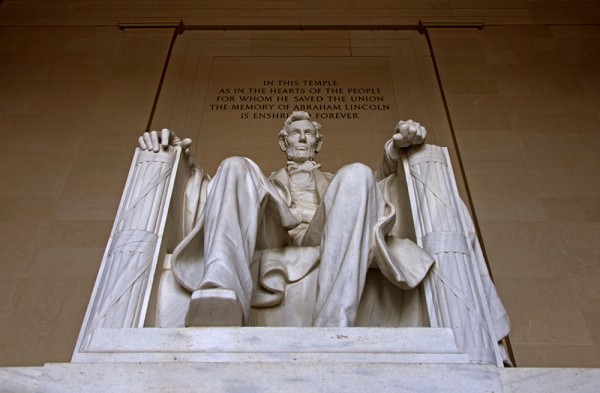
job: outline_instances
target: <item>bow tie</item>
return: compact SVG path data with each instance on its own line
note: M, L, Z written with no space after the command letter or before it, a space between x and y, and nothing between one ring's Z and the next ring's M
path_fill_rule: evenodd
M321 164L318 164L313 161L306 161L300 164L297 163L292 161L288 161L288 170L290 174L298 173L299 172L306 172L308 173L315 169L321 167Z

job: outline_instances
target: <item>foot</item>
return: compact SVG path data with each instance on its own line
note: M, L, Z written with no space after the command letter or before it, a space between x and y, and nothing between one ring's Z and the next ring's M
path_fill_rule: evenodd
M242 326L243 320L243 313L241 305L236 296L234 291L225 289L203 289L194 291L191 298L185 322L187 327L228 326Z

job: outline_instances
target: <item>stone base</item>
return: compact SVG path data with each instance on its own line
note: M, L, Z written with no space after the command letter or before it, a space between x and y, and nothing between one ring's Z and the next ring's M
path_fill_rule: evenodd
M88 342L73 355L73 363L48 364L43 367L0 368L0 392L40 393L45 392L178 392L299 392L427 392L599 392L600 369L553 369L507 368L470 363L467 355L458 352L451 329L413 328L392 329L380 328L189 328L173 329L145 328L141 329L96 329Z
M291 362L273 363L104 363L48 364L42 368L10 368L0 369L0 392L40 393L119 392L231 392L356 392L372 391L383 392L505 392L551 393L556 392L598 392L600 377L600 369L565 369L499 368L492 366L465 364L342 363Z
M458 351L451 329L413 328L303 328L228 327L210 328L192 328L96 329L84 347L75 352L72 362L294 362L331 362L384 363L469 363L468 355Z

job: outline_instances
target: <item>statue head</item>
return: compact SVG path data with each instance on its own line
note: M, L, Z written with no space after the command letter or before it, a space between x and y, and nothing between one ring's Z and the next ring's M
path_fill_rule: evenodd
M321 125L317 122L311 121L311 117L308 113L301 111L294 111L286 120L283 128L279 133L279 143L281 150L286 153L288 160L298 162L303 162L314 159L314 155L318 153L322 145Z

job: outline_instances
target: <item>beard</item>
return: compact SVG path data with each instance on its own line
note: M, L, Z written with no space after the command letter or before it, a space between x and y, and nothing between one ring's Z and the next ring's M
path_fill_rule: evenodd
M288 146L286 150L286 154L289 160L294 161L306 161L314 159L315 151L314 147L305 146L304 148L300 148L292 146Z

